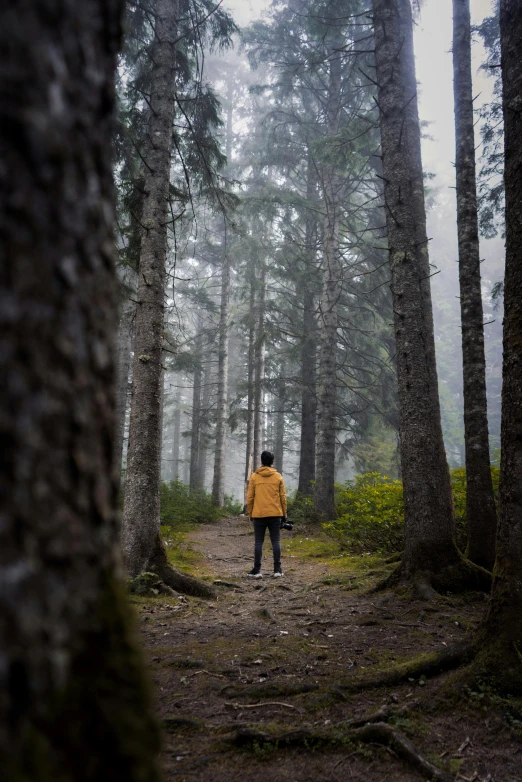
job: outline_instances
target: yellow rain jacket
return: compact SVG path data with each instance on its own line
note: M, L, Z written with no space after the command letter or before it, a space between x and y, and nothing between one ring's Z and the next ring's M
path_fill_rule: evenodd
M252 474L249 483L247 495L247 514L252 518L276 517L287 516L287 503L284 482L281 474L271 467L262 466Z

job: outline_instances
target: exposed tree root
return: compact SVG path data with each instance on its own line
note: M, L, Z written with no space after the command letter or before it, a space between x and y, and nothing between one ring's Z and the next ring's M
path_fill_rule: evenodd
M336 745L349 741L378 744L388 747L404 762L415 769L427 779L439 782L450 782L454 779L451 774L436 767L422 755L415 747L412 742L396 729L382 722L367 724L362 727L342 730L340 726L333 730L324 731L307 729L297 729L278 734L268 734L249 727L237 729L235 734L229 741L238 746L267 745L274 745L278 747L311 747L315 746Z
M245 687L235 687L232 685L227 685L220 690L220 695L230 698L246 697L247 698L266 698L289 697L316 691L320 689L319 684L307 683L301 684L263 684Z
M457 548L452 547L448 556L442 559L440 567L432 570L425 569L425 562L420 568L415 568L403 559L390 575L376 584L367 592L370 594L394 588L400 585L413 587L415 597L422 600L432 600L437 593L475 591L490 592L492 581L492 573L466 559Z
M385 686L394 686L409 678L417 678L423 675L427 677L437 675L446 671L452 670L471 660L476 648L474 644L468 644L454 647L443 652L423 654L413 659L376 674L352 679L338 683L338 687L346 691L355 692Z
M161 581L179 593L202 598L216 598L216 592L214 588L207 584L193 577L173 569L168 561L166 551L163 543L158 533L153 554L149 562L148 567L150 570L157 574Z

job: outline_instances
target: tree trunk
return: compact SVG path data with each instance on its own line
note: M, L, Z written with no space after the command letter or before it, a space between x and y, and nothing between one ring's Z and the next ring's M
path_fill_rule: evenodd
M315 479L317 413L316 382L316 371L317 349L316 335L317 327L314 296L311 290L307 289L305 293L303 315L303 329L304 335L301 354L301 378L302 388L299 480L298 491L302 496L313 497L313 483Z
M275 467L279 472L283 472L284 450L285 424L285 405L286 401L285 384L282 380L278 385L278 394L274 401L276 406L275 411L274 440L274 447Z
M188 434L184 436L183 459L183 482L188 485L190 484L190 440Z
M181 427L181 391L177 389L174 401L173 424L172 457L172 470L171 472L172 480L178 480L180 471L179 468L180 441Z
M230 261L227 249L225 245L225 256L223 262L221 290L220 318L219 325L217 394L216 413L216 435L214 469L212 494L213 502L217 507L223 507L225 489L224 485L225 475L226 440L228 409L228 356L229 340L228 329L230 286Z
M175 97L174 88L176 62L177 0L156 0L154 40L151 55L153 64L150 79L150 111L145 166L142 220L143 231L141 240L132 399L126 482L123 515L123 547L128 574L134 576L147 568L159 529L159 493L161 470L161 437L162 353L164 322L165 269L167 245L167 213Z
M114 215L111 148L116 57L120 39L122 3L115 0L53 4L27 3L15 10L12 4L0 5L0 50L2 54L2 100L0 190L0 291L2 326L0 405L2 448L0 479L2 502L0 589L0 778L7 780L87 782L104 779L125 779L129 782L155 782L160 779L156 758L159 745L150 696L135 641L124 588L118 577L118 472L114 461L116 431L114 342L116 326L116 305L112 226Z
M505 134L506 254L504 314L501 456L497 550L491 601L476 667L480 676L483 668L489 678L500 689L513 695L522 695L522 496L520 490L522 483L522 330L522 214L520 199L522 188L522 83L522 16L519 0L500 0L501 53Z
M203 381L201 397L200 422L199 450L198 467L198 484L200 488L205 489L206 483L207 461L208 449L210 436L209 433L209 427L210 408L212 384L212 364L211 343L207 342L207 352L203 377Z
M266 269L263 262L258 283L257 299L255 351L254 409L253 452L253 471L260 465L260 458L264 441L264 385L265 363L265 310L266 288Z
M244 502L246 506L246 498L249 480L253 470L254 433L255 421L254 399L255 373L255 348L256 330L255 307L255 297L256 291L254 278L250 284L249 313L249 339L248 356L247 379L247 410L246 433L246 449L245 470L244 493Z
M191 490L196 490L200 488L199 461L199 454L201 443L201 403L202 381L202 334L200 331L195 338L195 364L193 382L192 414L191 435L190 464L190 479L189 483Z
M115 452L115 466L121 470L122 466L126 414L129 394L129 379L136 307L135 303L129 299L129 290L134 291L137 286L137 276L134 270L129 267L125 267L120 274L122 293L122 302L120 308L120 314L117 337L116 390L116 429Z
M472 90L470 0L453 0L453 56L456 145L456 179L461 319L462 323L464 421L465 437L467 501L466 506L468 533L467 555L473 562L491 570L495 561L496 515L490 464L486 389L486 376L477 207L473 100Z
M384 192L391 269L400 410L400 442L405 511L405 549L400 572L401 578L418 583L419 589L429 591L429 587L455 589L470 585L487 585L487 574L462 558L456 547L454 537L454 517L449 472L442 435L436 366L424 197L424 190L410 0L373 0L377 76L383 162Z
M316 380L317 368L317 325L313 287L315 280L315 243L317 224L314 208L316 200L316 176L310 152L309 153L307 180L307 200L310 210L307 216L305 238L305 271L303 305L303 335L301 353L301 431L298 493L304 496L312 498L315 473L317 414Z
M339 225L340 215L339 192L340 183L335 164L327 162L323 167L324 216L323 259L323 287L320 309L320 351L317 395L318 399L316 480L314 499L316 513L323 518L332 520L336 516L334 494L336 434L336 389L338 304L341 291L342 275L339 253ZM330 138L336 136L339 130L341 99L341 54L342 40L336 37L331 43L327 111L327 133Z

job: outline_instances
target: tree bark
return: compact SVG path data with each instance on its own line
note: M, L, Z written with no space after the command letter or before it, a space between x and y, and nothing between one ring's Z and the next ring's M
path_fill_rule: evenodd
M305 242L305 271L303 305L303 335L301 353L301 427L298 493L308 498L313 496L313 484L315 480L315 468L317 417L317 391L316 387L317 363L317 325L313 287L315 280L315 243L317 224L314 208L316 200L316 175L310 150L309 153L307 180L307 202L310 210L306 219Z
M504 304L503 371L500 484L499 489L499 518L496 560L491 601L476 667L480 675L484 669L489 679L500 689L513 695L522 695L522 497L520 489L522 482L522 329L522 213L521 203L522 181L522 66L520 55L522 48L522 14L519 0L500 0L501 54L505 135L506 255L505 295Z
M184 438L183 457L183 482L188 485L190 484L190 442L188 434L185 434L183 440Z
M247 410L246 433L246 450L245 469L244 492L244 502L245 506L249 480L253 470L254 434L255 419L254 402L255 370L255 347L256 331L255 308L255 297L256 291L254 278L250 283L249 312L249 337L247 377Z
M159 746L151 702L129 616L124 588L118 578L118 471L115 464L115 375L116 297L112 227L114 216L111 147L116 59L120 41L122 3L117 0L94 0L90 2L1 4L0 11L0 48L2 60L0 142L0 289L2 332L0 402L2 523L0 527L0 775L3 780L82 782L124 778L130 782L155 782L160 779L156 758Z
M260 464L260 458L264 442L264 386L265 364L265 312L266 290L266 269L263 261L258 282L256 317L255 358L254 397L254 418L253 441L253 462L252 469L255 470Z
M463 384L467 498L466 505L468 533L467 555L473 562L491 570L495 560L496 525L497 521L490 462L486 388L486 375L477 206L474 123L471 60L470 0L453 0L453 57L456 146L456 180L461 320L462 324Z
M223 262L221 289L220 318L219 325L217 396L216 411L216 436L213 483L212 493L213 503L220 508L224 506L226 440L228 409L228 356L229 340L228 329L230 286L230 261L228 252L225 245L225 256Z
M207 461L208 449L210 436L209 432L210 428L210 415L212 380L212 364L211 343L207 341L207 353L205 357L205 366L203 376L201 399L200 420L199 452L198 465L198 484L200 488L205 489L206 483Z
M181 391L177 389L174 401L173 424L172 467L171 475L173 480L179 480L179 474L180 437L181 431Z
M159 491L161 474L161 436L162 354L164 323L165 270L167 246L167 216L175 97L174 93L178 5L177 0L156 0L154 39L151 54L153 64L150 79L150 108L147 149L145 159L144 189L142 219L143 231L141 239L132 398L123 520L123 545L126 567L131 577L146 569L153 552L160 523Z
M462 559L454 542L454 516L448 466L443 443L438 392L430 285L430 271L425 211L420 129L418 110L410 0L373 0L377 77L383 163L384 192L392 284L400 412L400 442L405 511L405 549L400 572L402 579L443 588L453 589L484 581L484 572Z
M275 404L274 446L274 452L275 466L279 473L283 471L284 456L285 422L286 389L284 379L278 383L278 392L277 396L274 400ZM283 371L282 366L280 371Z
M121 470L123 457L125 424L129 393L129 379L136 307L135 303L129 299L129 290L134 291L136 287L136 272L129 267L125 267L120 276L123 300L120 306L120 314L117 337L116 390L116 429L115 452L115 466Z
M201 488L199 470L199 454L201 443L201 409L202 377L202 333L200 332L196 335L195 344L195 363L193 381L192 415L191 432L190 465L190 479L189 484L192 491Z
M328 520L336 516L334 492L336 435L336 391L338 308L342 281L342 273L339 252L339 225L340 215L339 192L340 183L335 164L327 162L323 167L323 186L325 211L323 237L323 287L320 309L320 351L317 393L318 400L316 481L314 496L314 505L317 515ZM327 105L327 135L332 138L338 134L339 129L341 102L341 56L342 39L335 37L330 47L328 100Z

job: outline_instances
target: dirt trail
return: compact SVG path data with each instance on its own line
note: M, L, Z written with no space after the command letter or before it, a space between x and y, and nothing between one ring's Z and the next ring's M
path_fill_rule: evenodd
M359 673L380 670L424 651L438 650L461 638L480 620L485 606L484 597L445 598L430 606L392 595L371 596L361 589L361 572L333 572L329 563L314 558L285 555L283 534L283 579L272 579L270 541L265 542L264 580L245 578L252 565L253 537L249 522L241 517L203 526L189 536L191 545L202 554L204 573L217 583L218 599L209 601L184 598L157 598L137 601L141 629L157 691L158 711L166 727L164 757L166 781L203 780L214 782L242 780L262 776L270 780L300 782L322 780L410 782L423 778L386 748L334 740L337 728L350 719L361 718L385 706L403 711L392 721L432 763L448 765L461 781L518 782L522 779L522 755L516 713L480 692L455 695L445 675L429 681L411 681L399 686L351 694L338 687ZM275 748L255 744L240 749L230 742L239 729L251 726L266 732L305 728L322 731L331 738L323 746Z

